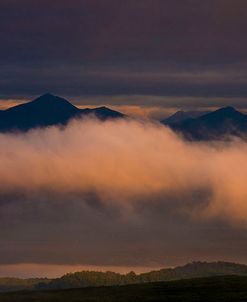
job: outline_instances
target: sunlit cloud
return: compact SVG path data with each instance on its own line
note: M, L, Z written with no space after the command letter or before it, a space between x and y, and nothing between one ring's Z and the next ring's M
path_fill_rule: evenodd
M206 214L210 213L232 220L246 221L247 208L244 201L247 195L245 184L245 179L247 175L246 156L247 144L242 141L235 141L226 145L220 142L214 145L198 143L188 143L184 141L167 128L158 124L133 121L110 121L104 123L90 119L85 121L72 121L66 129L51 127L44 130L33 130L25 134L0 134L0 158L1 162L0 181L2 185L1 193L20 191L26 192L47 191L68 194L72 192L86 194L92 191L99 195L101 200L105 203L111 203L125 207L144 199L151 198L158 195L171 194L176 196L199 190L209 190L211 195L203 209L199 200L192 206ZM21 171L23 177L19 177Z
M220 260L246 262L246 243L247 209L246 205L247 191L245 183L247 175L247 143L240 140L212 143L188 143L167 128L157 123L145 121L124 120L101 122L95 119L73 120L65 129L55 126L44 129L31 130L27 133L0 134L0 210L0 235L3 243L0 249L0 256L3 273L8 265L26 263L38 264L45 267L55 265L77 267L112 268L151 268L169 266L195 260Z

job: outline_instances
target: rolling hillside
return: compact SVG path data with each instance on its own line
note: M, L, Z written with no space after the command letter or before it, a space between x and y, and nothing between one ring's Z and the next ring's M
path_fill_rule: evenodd
M55 289L64 289L89 287L121 285L136 284L177 280L184 279L230 275L247 276L247 266L239 264L223 262L214 262L210 263L206 262L194 262L186 265L173 268L163 269L146 273L138 274L131 272L127 274L122 274L111 272L101 272L85 271L67 274L59 278L53 279L27 279L25 280L13 278L0 278L0 291L14 291L22 289L44 290Z
M163 302L234 302L247 301L247 277L233 276L223 276L219 277L202 278L176 281L152 283L121 286L87 288L81 289L54 290L46 291L26 291L0 294L0 301L5 302L78 302Z

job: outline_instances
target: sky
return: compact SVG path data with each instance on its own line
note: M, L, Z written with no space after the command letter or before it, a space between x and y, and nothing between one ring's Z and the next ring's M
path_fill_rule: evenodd
M206 107L219 107L231 104L239 109L247 107L246 71L247 55L246 28L247 24L247 4L245 0L116 0L58 0L51 1L43 0L1 0L0 7L1 46L0 53L0 102L2 108L5 100L29 100L41 94L48 92L65 97L77 104L94 106L98 105L131 106L135 109L144 109L143 114L155 116L163 109L163 116L178 108L189 109L197 108L202 110Z
M0 0L0 110L32 99L47 92L66 98L79 107L92 107L105 105L131 115L152 117L155 121L112 121L102 122L92 119L71 122L65 131L56 126L45 129L36 129L24 134L0 134L0 276L30 277L35 276L58 276L69 271L88 269L126 272L133 269L137 272L178 265L197 260L210 261L220 260L247 263L247 209L246 204L247 144L241 140L213 143L189 143L156 122L179 109L207 110L230 105L247 112L247 0L64 0Z

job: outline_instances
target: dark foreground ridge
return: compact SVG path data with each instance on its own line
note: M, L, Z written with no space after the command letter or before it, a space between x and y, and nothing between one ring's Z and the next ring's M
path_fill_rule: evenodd
M8 109L0 111L0 132L19 131L26 131L33 128L40 127L45 127L55 125L66 125L68 121L74 118L81 118L89 115L93 115L97 118L101 120L120 118L125 116L121 113L110 109L106 107L101 107L90 109L87 108L83 109L78 108L63 98L47 93L30 102L15 106Z
M247 277L233 276L217 276L219 277L202 278L165 282L140 284L122 286L102 287L78 289L39 291L26 291L11 293L0 294L0 302L27 302L29 301L36 302L108 302L180 302L234 302L247 301Z
M163 269L146 273L138 274L131 272L127 274L121 274L113 272L101 272L85 271L67 274L59 278L53 279L28 279L0 278L0 291L13 291L25 289L30 290L38 290L61 289L77 288L103 286L123 285L132 284L140 284L152 282L157 282L187 279L206 277L230 275L247 276L247 266L239 264L223 262L214 262L210 263L204 262L194 262L186 265L174 268Z

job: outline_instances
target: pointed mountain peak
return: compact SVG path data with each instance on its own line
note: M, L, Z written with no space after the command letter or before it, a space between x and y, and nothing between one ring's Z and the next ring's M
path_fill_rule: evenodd
M51 97L51 98L56 97L56 96L50 93L46 93L42 95L41 94L40 98L44 98Z
M26 131L33 128L40 127L45 127L53 125L66 125L71 119L76 118L81 118L91 113L101 120L105 120L113 118L121 118L125 116L119 112L103 107L92 109L80 109L75 106L65 99L51 94L47 93L40 96L34 100L29 102L18 105L5 110L1 112L0 127L0 132L17 131Z
M230 106L225 106L227 107L223 107L217 110L216 113L217 111L220 112L224 112L229 113L234 112L238 112L234 107Z
M65 99L55 95L48 93L47 93L40 96L34 100L29 103L31 107L32 106L35 106L47 108L49 111L49 108L54 108L66 110L78 110L75 106Z
M202 116L203 117L199 117L199 120L203 121L207 123L217 125L215 124L216 122L218 126L217 127L222 124L222 126L225 122L226 121L233 120L237 123L238 123L244 119L246 119L246 115L238 111L233 107L229 106L227 106L214 111Z
M242 113L238 111L233 107L231 106L226 106L228 107L223 107L217 110L207 114L202 117L203 119L212 118L222 118L220 119L229 118L233 118L233 117L237 118L243 116L243 113Z
M32 101L35 102L45 102L60 101L69 103L68 101L63 98L56 96L50 93L45 93L47 94L44 94L40 96L34 100Z
M59 97L51 94L50 93L46 93L46 94L40 96L32 101L15 106L10 108L5 111L8 112L15 112L19 114L26 112L25 114L29 114L29 113L34 115L38 114L40 116L46 116L51 115L55 116L60 114L68 116L77 112L79 112L79 109L65 99Z

